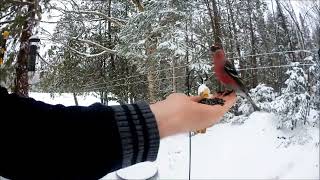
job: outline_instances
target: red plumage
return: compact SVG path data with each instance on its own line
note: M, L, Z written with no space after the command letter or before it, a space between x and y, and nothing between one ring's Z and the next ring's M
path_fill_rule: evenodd
M231 86L234 88L238 89L239 87L239 86L235 80L234 78L233 78L226 72L225 67L226 62L224 61L227 61L224 54L223 50L220 49L216 51L213 56L214 71L215 73L216 79L225 86Z
M234 66L225 56L224 50L217 46L212 46L211 49L213 57L214 70L215 76L218 81L225 86L230 87L235 90L239 90L244 93L246 97L250 102L255 110L258 111L260 110L257 106L253 101L249 95L248 90L244 84L243 83L239 75Z

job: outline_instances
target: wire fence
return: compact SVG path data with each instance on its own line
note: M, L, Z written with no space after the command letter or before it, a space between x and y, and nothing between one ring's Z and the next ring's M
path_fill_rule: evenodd
M118 82L122 80L127 80L128 82L130 78L142 76L147 75L147 73L143 73L138 75L130 76L124 78L120 78L115 80L109 81L107 82L90 84L80 88L79 91L96 91L108 89L115 87L125 86L141 84L145 84L146 85L151 82L157 82L165 80L179 79L188 77L188 75L178 76L174 76L165 78L161 78L152 80L146 80L134 82L124 83L120 84L110 85L110 84ZM295 65L286 65L272 66L268 66L251 68L247 68L239 69L239 71L252 70L267 69L278 68L282 68L300 66L312 66L316 64L297 64ZM172 68L168 68L166 69L165 69L157 71L158 72L163 71L172 70ZM183 67L188 67L186 66L180 66L180 68ZM214 75L214 71L211 76Z
M166 64L167 67L150 72L150 70L146 70L143 72L130 73L131 75L126 76L117 74L118 78L105 81L104 78L95 79L96 83L89 80L87 84L78 86L82 83L75 83L74 87L79 87L76 89L77 93L100 92L111 92L122 91L117 93L124 95L134 93L139 96L143 95L148 96L148 87L151 83L154 86L155 90L154 94L159 97L164 96L174 91L184 92L190 84L186 85L190 82L186 79L190 78L190 74L188 76L188 71L195 68L195 71L201 71L202 75L206 70L202 70L202 66L210 67L211 65L199 63L194 60L186 64L174 66L171 64ZM241 74L242 72L250 74L253 70L257 70L260 79L267 75L267 72L278 72L272 69L296 67L309 67L315 65L311 58L304 58L299 63L291 64L250 67L238 68L237 71ZM315 58L313 51L315 50L296 50L294 51L288 51L265 53L253 55L247 55L240 57L229 58L229 59L246 58L256 56L271 56L275 54L297 53L298 52L308 53ZM207 70L209 75L208 78L212 86L217 86L214 83L214 74L212 68ZM200 80L192 83L192 93L196 92ZM251 81L252 77L250 75L245 77L245 81ZM52 64L42 58L40 59L48 65L53 66ZM149 73L153 73L153 80L148 80ZM200 74L195 73L191 75L192 79ZM259 64L269 64L260 61ZM95 71L91 77L96 77ZM277 81L276 83L281 83L281 81ZM268 57L263 60L269 59ZM306 54L305 57L309 57ZM280 62L274 62L280 64ZM180 86L178 88L174 86ZM142 98L148 98L147 96ZM144 90L145 92L140 92ZM73 86L73 84L69 85Z

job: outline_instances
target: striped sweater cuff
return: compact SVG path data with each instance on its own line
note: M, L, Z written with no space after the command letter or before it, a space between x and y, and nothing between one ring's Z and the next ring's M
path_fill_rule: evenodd
M123 158L122 167L126 167L140 162L149 161L156 161L160 140L159 133L156 121L154 115L151 110L148 104L141 102L141 103L125 105L117 106L112 107L115 114L115 119L117 123L122 145L122 150Z

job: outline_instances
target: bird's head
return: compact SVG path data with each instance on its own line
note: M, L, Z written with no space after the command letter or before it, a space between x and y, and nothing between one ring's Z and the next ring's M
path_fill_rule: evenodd
M222 49L217 45L213 45L213 47L212 45L210 49L212 53L214 53L219 50Z
M213 56L214 63L224 63L225 59L225 57L223 49L222 50L221 46L217 45L212 45L210 49L212 53L212 58Z

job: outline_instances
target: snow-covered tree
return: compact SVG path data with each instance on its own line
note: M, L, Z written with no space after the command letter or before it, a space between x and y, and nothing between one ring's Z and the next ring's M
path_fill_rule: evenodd
M186 34L184 30L185 26L184 22L187 21L188 15L188 8L190 8L191 1L173 0L161 1L163 0L153 0L145 2L145 6L144 11L134 15L122 29L120 33L120 43L117 49L120 54L137 65L140 72L144 72L148 74L148 88L150 101L155 101L157 98L155 92L157 91L160 81L156 82L162 74L166 78L166 71L164 71L160 74L155 71L162 68L169 68L170 73L170 67L173 68L179 64L186 55L186 41L185 43ZM170 84L168 80L164 87L170 87L165 89L165 91L171 91L175 89L174 82Z
M299 126L307 124L307 116L309 111L310 105L310 96L307 90L307 82L306 75L305 71L301 68L296 66L286 72L289 78L285 81L286 87L282 91L282 95L276 98L276 100L272 102L273 111L279 114L280 118L279 128L288 128L293 129ZM294 63L294 65L299 65L299 63Z
M271 102L275 100L275 96L274 89L271 87L269 87L264 84L260 84L255 88L250 90L250 95L251 93L252 97L254 100L262 110L269 112L270 112L272 108L271 103Z

